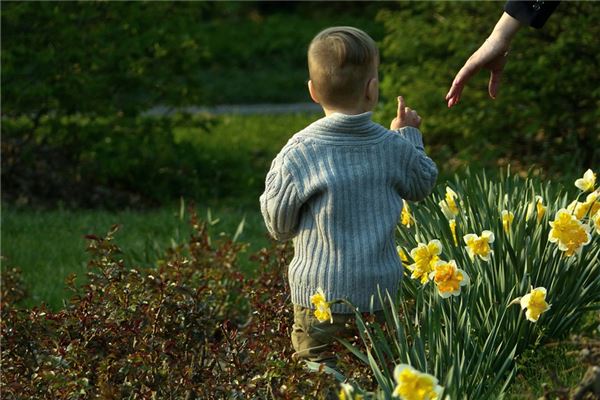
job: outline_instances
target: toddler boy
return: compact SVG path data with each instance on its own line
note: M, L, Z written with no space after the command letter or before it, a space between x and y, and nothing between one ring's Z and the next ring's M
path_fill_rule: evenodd
M425 154L419 126L422 119L398 97L398 113L389 130L371 120L372 111L377 104L379 88L378 76L379 54L376 44L364 31L351 27L330 27L317 34L310 44L308 51L309 80L308 87L312 99L323 107L325 116L294 135L275 158L267 175L265 191L260 197L261 211L269 232L277 240L293 239L294 256L289 267L289 281L294 312L292 339L296 358L329 363L333 357L329 350L333 337L352 335L352 310L344 304L332 304L332 321L319 322L314 315L310 299L321 288L327 300L346 299L361 311L375 312L382 309L377 292L396 294L403 274L394 239L396 225L403 207L403 199L415 201L424 199L431 191L437 178L436 164Z

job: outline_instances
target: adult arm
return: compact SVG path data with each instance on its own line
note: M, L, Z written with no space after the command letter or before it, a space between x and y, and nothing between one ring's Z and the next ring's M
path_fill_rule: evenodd
M495 27L492 33L476 52L469 58L454 79L451 87L445 98L449 108L458 103L463 89L468 80L482 68L490 70L490 78L488 86L488 91L491 98L495 99L497 94L500 81L507 58L510 43L521 25L526 25L536 28L541 28L559 4L559 1L526 1L510 0L505 3L504 12Z
M490 35L486 40L470 57L458 73L454 79L451 87L445 98L449 108L453 106L459 102L462 91L465 85L480 69L484 68L490 70L490 78L488 86L488 91L491 98L495 99L503 70L507 60L508 50L511 42L514 36L521 26L520 22L507 13L504 12Z

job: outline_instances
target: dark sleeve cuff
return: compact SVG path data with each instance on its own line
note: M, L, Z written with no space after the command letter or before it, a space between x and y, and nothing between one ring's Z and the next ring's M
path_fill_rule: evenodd
M530 26L538 29L542 27L561 1L537 0L508 0L505 4L504 11L520 22L521 24Z

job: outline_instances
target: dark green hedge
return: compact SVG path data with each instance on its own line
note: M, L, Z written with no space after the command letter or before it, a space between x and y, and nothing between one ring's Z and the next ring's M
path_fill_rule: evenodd
M193 126L200 130L206 129L211 122L203 118L191 118L177 117L163 118L89 117L76 115L62 117L42 118L34 131L30 118L3 119L2 156L2 180L4 198L12 202L27 204L34 203L58 204L87 207L104 206L111 208L127 205L142 206L154 205L179 196L201 196L198 185L205 168L199 161L196 148L175 141L172 131L177 127Z

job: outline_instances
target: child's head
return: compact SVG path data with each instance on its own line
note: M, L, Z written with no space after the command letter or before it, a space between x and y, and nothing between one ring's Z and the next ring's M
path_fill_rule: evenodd
M316 35L310 44L308 51L308 63L310 79L309 88L312 98L326 108L335 109L353 109L362 107L370 110L376 105L378 97L378 75L379 53L375 42L370 36L361 30L353 27L342 26L327 28Z

